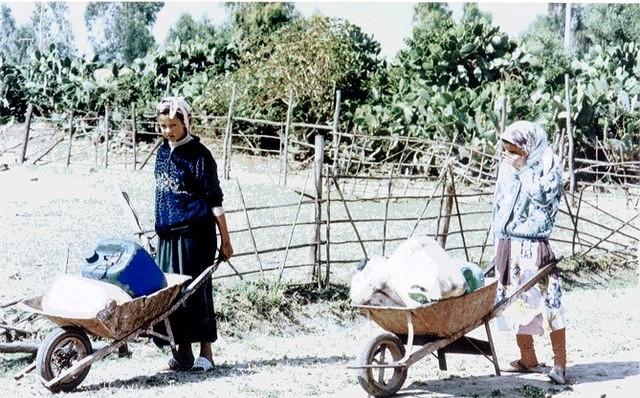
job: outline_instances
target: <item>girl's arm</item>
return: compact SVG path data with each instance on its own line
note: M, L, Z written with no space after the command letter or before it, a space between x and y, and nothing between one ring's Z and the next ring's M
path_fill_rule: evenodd
M220 258L225 261L232 257L234 253L230 237L227 226L226 218L224 213L215 216L216 223L220 232L221 239L220 250Z

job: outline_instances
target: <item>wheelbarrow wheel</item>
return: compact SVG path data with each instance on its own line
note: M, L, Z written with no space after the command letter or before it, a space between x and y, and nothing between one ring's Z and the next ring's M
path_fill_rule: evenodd
M86 334L82 329L75 327L65 327L61 328L57 328L50 332L41 344L37 352L36 361L36 371L43 378L43 383L51 380L58 376L82 359L91 354L92 350L91 344ZM46 386L51 392L70 391L76 388L86 377L90 369L90 364L73 376L69 376L53 386Z
M387 397L391 396L397 392L405 382L407 375L407 367L396 367L394 368L363 368L358 370L358 380L363 389L369 394L378 398ZM367 342L360 354L357 361L359 366L380 365L384 365L396 362L403 358L406 351L404 345L396 335L391 333L385 333L379 335Z

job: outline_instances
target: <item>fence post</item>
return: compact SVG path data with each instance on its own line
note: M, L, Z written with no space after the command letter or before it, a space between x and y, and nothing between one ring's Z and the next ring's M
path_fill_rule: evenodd
M20 164L24 163L26 159L26 153L29 139L30 129L32 117L33 110L33 106L30 102L27 109L25 129L24 140L19 160Z
M393 177L393 167L389 174L388 184L387 189L387 195L385 205L385 213L383 225L383 233L382 252L382 256L385 256L386 252L387 229L390 200L392 191Z
M331 270L330 261L330 243L331 209L331 195L330 191L331 185L331 170L327 167L327 174L325 178L326 182L326 220L325 231L326 239L325 246L326 256L324 288L328 287L330 282L330 268Z
M314 252L314 261L316 265L316 270L314 273L317 278L318 287L322 288L321 265L321 253L322 245L321 238L322 216L322 207L321 203L322 197L322 175L324 159L325 139L324 134L316 133L315 138L314 170L315 184L315 225L316 229L315 234L316 244L316 248Z
M574 138L571 123L571 111L570 102L571 98L570 87L570 78L568 73L564 73L565 91L566 123L566 128L568 140L568 169L570 181L570 191L572 195L572 206L574 203L575 185L574 162ZM564 44L565 53L570 54L570 47L571 31L570 27L571 15L571 3L567 3L565 6L565 21Z
M288 157L289 137L291 129L292 128L291 123L293 108L293 89L289 89L288 105L285 126L285 134L282 153L283 182L285 186L287 185L288 167Z
M107 104L105 107L105 154L104 167L108 169L108 165L109 143L109 107Z
M131 109L132 117L132 140L133 162L133 170L135 171L137 167L137 120L136 107L135 103L132 103Z
M223 142L223 159L224 165L223 174L223 178L227 180L229 179L230 171L230 162L232 142L232 136L233 110L235 101L236 93L236 84L232 88L232 92L230 101L226 123L225 134Z
M446 199L444 219L443 221L442 230L438 232L438 240L442 248L446 248L446 243L448 235L450 222L452 211L454 196L454 192L452 183L448 182L446 186Z
M333 127L334 140L335 148L332 167L334 175L337 173L338 163L339 150L341 139L341 134L338 130L339 126L339 117L341 102L341 91L337 89L336 94L335 102L336 101L334 113L333 123L332 127Z
M74 130L74 111L72 107L69 112L69 139L66 163L67 168L70 164L71 153L73 136Z

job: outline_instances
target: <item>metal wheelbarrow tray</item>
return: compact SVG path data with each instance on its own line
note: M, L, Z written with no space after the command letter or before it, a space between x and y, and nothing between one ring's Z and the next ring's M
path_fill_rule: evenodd
M413 308L397 307L353 306L386 331L367 341L357 359L356 365L349 368L358 370L357 378L362 388L369 394L378 398L392 396L401 388L407 376L408 367L430 354L436 356L441 370L446 370L446 353L454 353L484 355L494 366L496 375L501 375L490 330L489 321L500 314L513 302L551 272L556 266L558 259L541 268L532 278L509 297L494 305L497 286L497 280L489 280L486 286L469 294ZM466 334L484 324L487 337L486 341L467 337Z
M169 342L172 350L177 349L168 318L174 312L214 273L220 262L216 262L205 270L185 287L192 277L167 273L168 286L150 295L137 298L102 310L93 318L76 318L47 313L41 309L42 295L22 301L21 307L28 311L40 314L59 326L48 335L39 346L35 363L23 371L18 377L35 369L45 387L53 392L70 391L80 385L89 372L91 364L105 357L140 335L153 336ZM115 341L95 351L92 349L88 334L94 335ZM154 331L153 326L163 321L167 334L163 335Z

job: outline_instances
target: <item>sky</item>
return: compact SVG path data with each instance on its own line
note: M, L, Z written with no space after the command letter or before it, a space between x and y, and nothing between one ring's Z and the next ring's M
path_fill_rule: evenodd
M362 2L332 2L304 1L295 3L296 8L305 16L310 16L316 13L332 17L341 17L360 27L364 32L372 35L381 45L382 55L390 59L404 46L404 39L411 35L414 2ZM188 12L198 19L206 15L216 26L227 20L223 3L218 1L201 2L181 1L166 1L163 9L158 13L156 23L152 30L157 43L163 43L169 29L177 20L182 13ZM548 4L542 2L532 3L510 2L493 3L487 2L479 2L480 9L491 14L495 25L499 25L503 31L514 36L523 32L536 16L545 12ZM84 12L87 2L83 1L70 1L69 5L72 28L77 47L82 55L90 52L87 29L84 24ZM9 5L18 25L28 22L36 2L27 1L19 2L1 2ZM463 2L449 3L455 17L459 18L462 13Z

